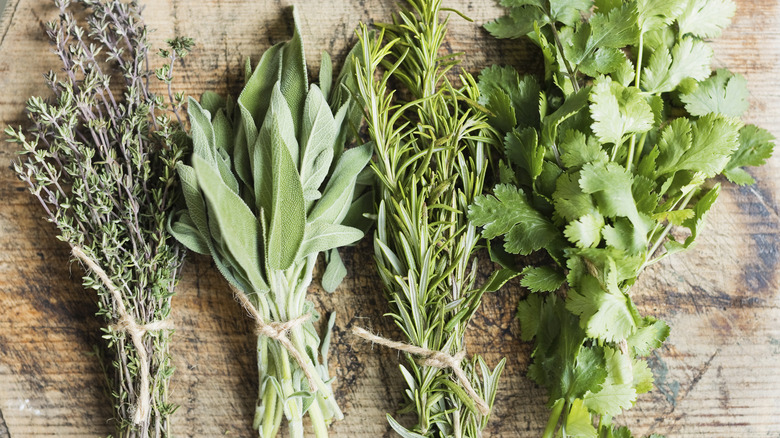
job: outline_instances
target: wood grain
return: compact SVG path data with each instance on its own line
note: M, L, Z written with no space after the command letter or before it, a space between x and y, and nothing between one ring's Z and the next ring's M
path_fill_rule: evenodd
M642 312L664 318L674 328L669 341L650 358L658 388L640 398L636 407L618 419L641 434L662 433L672 437L780 437L780 294L778 290L780 158L773 158L764 167L752 171L759 184L742 189L726 184L696 249L650 268L633 289ZM98 363L89 353L100 341L93 295L81 289L79 268L69 266L67 249L55 239L53 227L42 219L39 206L14 177L9 164L15 153L12 144L0 144L0 307L0 436L105 436L112 431ZM172 382L173 400L181 406L174 418L175 433L181 437L252 436L250 420L257 388L251 324L208 259L191 255L187 260L172 312L177 328L173 350L177 369ZM365 345L346 335L346 329L357 322L390 336L398 334L383 315L386 307L367 243L346 251L345 260L350 277L330 296L314 285L309 290L319 310L338 314L331 354L337 392L347 418L331 427L334 437L392 437L383 415L397 408L402 387L397 353ZM194 96L206 90L236 94L241 87L241 62L247 55L256 59L269 46L290 36L287 1L150 0L144 14L156 46L175 34L195 37L198 49L179 68L178 89ZM493 418L486 435L500 437L539 437L546 420L545 393L524 377L530 347L519 341L513 310L524 291L515 283L486 298L467 338L469 351L481 353L491 365L508 356ZM746 118L780 135L780 12L776 0L740 0L734 23L715 44L715 64L742 73L749 80L752 107ZM23 109L26 97L44 92L41 74L59 65L48 51L42 25L56 16L51 2L44 0L10 0L0 25L0 125L24 124ZM395 8L395 0L349 0L326 3L299 1L309 67L317 67L320 50L328 50L337 61L346 53L359 21L386 20ZM475 25L453 17L447 49L469 53L464 66L472 72L492 63L510 64L527 71L539 69L539 57L527 42L491 40L478 25L501 14L492 0L446 2L475 19Z

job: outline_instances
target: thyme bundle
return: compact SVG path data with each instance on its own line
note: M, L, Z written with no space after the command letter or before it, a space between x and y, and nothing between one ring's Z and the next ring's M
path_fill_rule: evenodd
M59 230L59 237L88 268L82 285L97 291L99 314L108 324L102 335L114 357L107 365L118 437L170 436L169 415L177 408L168 401L168 383L173 371L169 349L171 300L184 253L166 231L168 214L176 198L175 166L182 155L179 110L184 96L171 92L173 63L187 54L193 43L188 37L169 40L169 49L159 53L169 61L157 71L150 71L148 33L137 2L80 0L76 2L88 11L85 28L79 25L70 10L71 1L56 0L60 20L46 24L46 32L63 65L64 79L51 72L44 77L54 96L50 100L32 96L26 104L31 128L5 128L10 141L22 146L21 158L13 166ZM152 92L149 81L155 77L168 86L168 101Z
M322 280L326 289L333 290L346 273L336 249L359 240L364 234L358 227L371 197L357 179L372 154L370 144L344 150L345 143L351 140L352 128L360 123L360 115L341 85L351 77L341 73L333 88L330 58L323 54L319 85L309 84L303 45L296 13L293 39L267 49L253 71L247 61L246 84L237 101L206 92L199 103L191 99L188 107L194 148L191 166L181 163L177 166L187 206L176 214L172 229L178 239L193 251L210 255L256 323L259 387L254 424L263 438L277 436L284 415L288 421L290 437L304 437L303 417L308 413L315 436L326 437L329 422L344 418L332 391L327 358L331 329L335 320L332 314L322 339L313 326L320 316L306 297L319 252L327 252L329 263Z
M408 0L409 9L398 13L391 24L380 24L381 33L375 37L363 26L359 32L363 51L356 63L357 95L364 110L376 156L371 165L378 180L378 218L374 240L375 258L390 306L390 315L408 338L408 345L358 333L365 338L406 352L407 364L399 366L407 385L407 405L401 412L414 412L418 418L410 430L388 415L391 426L404 437L476 437L487 424L504 359L491 371L480 356L465 359L464 338L469 320L479 306L483 293L501 284L501 274L480 288L475 288L476 260L473 253L479 238L476 228L466 218L466 207L482 192L488 165L488 147L494 143L493 132L484 116L474 107L479 93L474 79L466 72L460 75L461 87L457 89L446 75L458 62L458 55L440 55L449 18L439 21L441 0ZM398 81L412 101L402 103L388 83L392 77ZM381 65L386 69L379 79L374 74Z

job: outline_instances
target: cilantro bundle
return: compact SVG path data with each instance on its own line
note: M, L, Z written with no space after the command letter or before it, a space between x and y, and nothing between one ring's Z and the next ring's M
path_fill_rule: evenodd
M59 229L58 239L68 244L85 267L84 287L97 291L98 314L108 326L102 329L108 350L104 366L111 396L117 437L170 437L170 416L177 408L169 400L168 385L174 369L169 350L172 335L171 302L184 253L165 228L176 199L177 185L174 168L184 154L179 113L183 97L170 91L174 61L186 55L193 41L185 37L169 40L169 49L159 53L169 62L156 71L149 69L148 29L143 22L139 5L135 2L81 0L74 15L70 1L58 0L59 20L46 24L46 33L62 65L61 77L51 71L45 76L46 84L54 95L50 98L31 97L27 103L27 114L32 126L24 130L5 129L10 141L23 146L22 158L14 163L14 169L43 207L49 220ZM167 85L168 99L151 91L154 77ZM80 25L76 17L85 17L86 26Z
M284 415L288 420L290 437L304 437L303 416L308 413L315 436L326 438L331 420L344 418L332 391L327 358L333 314L321 339L313 324L320 318L306 296L319 253L327 250L329 263L322 280L326 289L334 289L346 272L335 248L353 243L364 235L359 228L363 207L371 202L370 194L358 196L364 187L356 181L372 155L370 144L344 151L344 144L351 139L350 128L360 123L360 111L351 104L341 84L351 76L340 75L333 90L330 59L324 53L318 86L309 84L301 35L296 15L294 37L267 50L253 71L247 62L246 84L236 102L206 92L199 103L191 99L188 107L193 145L192 165L177 165L187 206L176 214L171 228L176 238L193 251L211 255L218 268L235 290L236 296L256 320L259 391L254 423L262 437L276 437Z
M519 76L513 69L493 66L479 76L480 100L491 112L490 123L504 135L505 160L500 165L500 181L492 195L477 197L469 215L491 242L491 256L511 267L513 255L545 250L555 265L524 268L521 283L533 292L517 308L524 340L534 340L533 360L527 375L549 391L551 415L543 437L630 437L628 429L614 426L611 419L634 404L638 395L652 389L652 375L643 357L662 344L670 331L665 322L640 314L631 299L630 290L643 268L692 245L721 187L712 179L721 174L738 185L754 182L743 167L761 165L773 150L773 137L766 131L738 120L747 108L746 80L723 69L712 74L710 64L713 54L705 39L718 36L736 9L730 0L505 0L510 14L484 26L499 39L528 36L540 47L545 67L544 77Z
M440 20L441 0L408 0L409 9L400 12L390 24L380 24L381 34L372 36L364 26L359 33L363 49L356 63L357 97L364 109L370 135L376 154L371 166L378 180L378 210L374 246L375 259L390 307L389 314L408 340L408 344L384 339L359 330L354 331L364 338L405 352L407 361L399 367L408 387L405 392L407 404L401 411L416 414L416 424L408 429L388 415L391 426L403 437L476 437L487 424L504 359L491 371L481 357L465 358L464 336L470 319L479 306L484 292L500 281L495 279L481 288L475 288L476 259L473 253L479 239L476 228L466 217L467 206L482 192L488 165L488 150L495 138L485 116L475 109L479 93L474 79L465 71L460 77L462 85L458 89L446 75L458 63L457 54L443 56L439 53L447 31L448 19ZM385 70L379 77L374 74L381 65ZM391 88L391 78L401 86L396 89Z

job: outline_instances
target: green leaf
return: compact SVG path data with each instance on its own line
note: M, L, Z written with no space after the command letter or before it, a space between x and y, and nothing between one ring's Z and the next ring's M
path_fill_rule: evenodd
M539 122L538 102L540 90L539 84L533 76L527 75L520 78L517 72L514 68L495 65L484 69L480 72L478 85L480 93L479 103L485 106L497 116L491 119L498 128L505 134L517 126L521 128L526 126L537 127Z
M713 54L712 49L704 42L687 36L674 45L670 54L666 47L661 47L655 50L650 57L648 64L643 71L642 80L642 87L649 93L658 94L674 90L685 78L692 78L699 81L705 79L711 75L710 64Z
M291 266L295 259L304 237L306 222L306 214L302 187L299 174L287 147L281 143L279 136L272 132L271 172L270 185L259 189L270 191L270 210L264 213L268 226L266 253L266 262L268 269L277 270L283 270Z
M312 85L306 98L303 113L301 140L300 175L303 191L317 191L329 172L334 154L334 149L337 132L337 126L327 102L323 94L316 85Z
M681 117L674 120L665 127L661 133L661 137L657 145L656 166L655 172L659 175L674 172L676 168L675 167L685 152L691 148L692 142L692 125L688 119Z
M598 245L601 240L601 231L605 225L604 219L601 215L597 214L587 214L575 221L570 222L564 229L564 234L570 242L581 248L593 247Z
M600 390L608 375L602 347L594 346L587 347L583 346L580 350L576 358L576 365L573 371L566 393L567 400L571 401L582 398L588 392L596 392Z
M519 253L524 255L547 246L559 239L558 232L552 223L536 210L532 208L526 199L523 191L508 185L497 185L494 190L494 196L479 196L469 208L469 219L477 226L483 226L482 236L489 240L505 234L505 249L511 253Z
M333 82L332 71L332 61L330 56L328 52L323 50L321 53L321 61L319 73L319 87L325 97L329 96L331 87Z
M560 270L550 267L545 266L541 267L527 267L522 272L521 285L533 292L552 292L556 291L562 286L565 281L565 276Z
M638 21L641 32L644 33L670 25L683 11L689 0L637 0Z
M678 18L679 31L680 35L690 34L702 38L715 38L720 36L722 29L728 26L736 10L736 4L731 0L689 0L686 7Z
M184 210L176 221L169 225L168 230L174 238L184 245L188 249L200 254L210 254L210 249L207 242L201 234L191 218L188 211Z
M612 9L608 14L598 13L593 14L589 21L591 29L591 35L587 45L587 52L591 53L598 48L609 48L620 49L626 46L635 44L638 38L637 17L637 11L633 2L622 4L622 7Z
M348 245L357 241L363 237L363 232L355 228L349 227L342 225L318 221L306 225L304 238L298 251L297 259L302 259L309 255L320 252Z
M584 193L579 183L580 175L580 171L572 173L565 173L556 181L556 189L552 196L555 209L555 214L568 222L577 220L584 215L588 215L601 216L595 204L595 200L590 194Z
M308 88L308 77L303 44L300 28L300 20L297 10L293 7L294 30L292 39L285 43L282 54L279 80L282 93L288 103L292 116L294 131L296 135L301 132L302 118L302 114ZM297 157L297 154L292 157Z
M334 248L326 253L326 267L322 277L321 283L324 290L330 293L334 292L347 274L346 268L339 253L337 248Z
M616 342L631 335L636 328L631 310L627 301L628 297L619 291L610 292L595 278L589 275L585 275L578 286L571 290L566 303L566 308L574 314L580 316L581 325L585 330L588 336L610 342Z
M505 284L510 280L521 274L516 271L512 269L504 268L494 271L485 283L485 284L480 288L486 292L493 292L497 291Z
M251 128L253 128L253 132L257 132L258 124L264 120L271 101L271 97L273 89L279 78L280 71L281 55L284 43L280 43L273 46L264 52L259 62L241 92L238 99L238 104L241 109L248 117L244 119L244 123L251 123Z
M693 116L702 116L712 113L719 113L727 116L736 117L742 116L749 106L748 98L747 81L741 74L734 75L726 69L719 69L715 75L700 83L698 87L691 92L680 96L680 98L685 105L686 110Z
M403 438L426 438L426 436L410 431L398 423L390 414L385 414L388 422L395 432L399 434Z
M201 96L200 103L203 108L208 111L212 114L216 114L219 109L223 109L226 104L226 99L217 93L210 91L205 91Z
M584 397L585 406L597 414L615 416L620 414L622 410L631 407L635 401L637 393L633 385L632 361L628 356L606 346L605 351L606 364L608 375L600 391L586 393Z
M587 12L592 6L592 0L549 0L550 14L549 14L551 21L558 21L570 26L571 26L580 21L582 14Z
M747 166L761 166L772 154L774 147L775 136L768 131L757 127L753 125L747 125L740 130L739 137L739 148L733 153L731 158L724 171L725 176L731 181L741 185L748 184L752 184L756 181L740 167Z
M191 134L193 142L193 155L198 156L213 167L216 167L216 156L214 134L208 111L204 110L196 100L190 97L188 101L188 114L191 125Z
M653 117L651 108L638 89L632 87L628 88L612 81L610 77L601 77L596 80L590 99L592 103L590 107L592 117L594 121L592 128L597 137L604 143L622 144L625 135L631 133L642 133L650 130L653 125Z
M670 332L670 328L664 321L656 319L652 317L645 317L640 328L634 334L627 338L628 345L633 351L636 356L648 356L654 349L659 348L668 336Z
M506 155L512 163L525 172L525 176L528 180L529 185L535 181L542 174L544 159L544 148L538 144L537 131L532 128L526 128L521 131L514 130L506 135L505 142Z
M633 373L633 385L637 394L641 394L646 393L652 390L654 379L652 371L650 370L646 361L641 359L637 359L633 361L632 369Z
M331 223L340 223L346 216L350 207L357 178L372 156L373 144L368 143L361 146L346 150L341 156L332 173L330 178L322 192L322 196L314 206L309 214L309 222L320 221Z
M588 105L588 101L591 87L583 87L576 93L567 97L562 105L554 112L544 117L542 123L541 143L549 148L554 144L557 137L557 129L560 124L571 117L581 113L582 109Z
M720 190L720 184L717 184L698 200L693 208L694 212L694 216L684 222L683 226L687 227L691 232L691 236L688 237L685 242L685 248L690 247L697 237L701 227L703 226L707 213L718 198Z
M592 194L597 201L601 214L608 217L625 217L630 220L634 228L635 240L645 240L650 226L648 218L639 213L632 191L633 181L632 173L616 163L610 162L605 164L586 164L581 171L580 185L584 193Z
M565 167L570 168L578 168L589 162L606 162L610 159L594 136L586 137L581 131L572 130L568 130L559 145L559 149L561 154L561 160Z
M583 400L579 399L575 399L572 403L568 416L566 416L566 421L565 425L566 431L566 436L574 438L597 438L597 431L593 425L591 416L588 410L585 406Z
M534 23L538 21L540 26L547 22L547 18L538 7L525 7L512 8L508 15L501 17L494 21L486 23L484 27L491 35L498 39L517 38L523 37L534 31Z
M520 323L520 339L527 342L531 340L536 336L538 329L544 300L544 296L540 294L531 294L525 299L519 302L516 316Z
M693 122L691 133L692 137L692 143L690 148L684 152L672 169L673 171L686 170L703 173L706 177L712 177L722 172L729 161L732 153L739 147L739 131L740 125L738 121L713 114L708 114Z
M222 241L232 257L244 271L256 290L267 290L267 285L261 274L259 250L262 246L258 239L260 232L258 221L240 197L229 189L222 181L217 172L209 166L207 162L198 156L193 155L193 168L197 177L199 186L204 194L209 206L208 212L210 217L218 227Z

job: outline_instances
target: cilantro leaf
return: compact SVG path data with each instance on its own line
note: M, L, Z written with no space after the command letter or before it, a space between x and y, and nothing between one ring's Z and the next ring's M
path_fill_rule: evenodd
M638 21L641 32L643 33L669 25L682 13L688 0L637 0Z
M685 105L686 110L693 116L702 116L712 113L720 113L727 116L736 117L742 116L749 106L748 97L747 82L742 75L735 75L724 69L719 69L717 73L699 84L697 88L691 92L680 96Z
M587 214L575 221L570 222L564 230L564 234L572 243L581 248L593 247L599 244L601 240L601 231L605 225L604 218L598 214Z
M650 354L652 350L660 347L669 334L670 330L669 326L664 322L651 317L647 317L643 319L643 326L638 329L635 333L627 338L627 343L637 356L645 356Z
M646 92L659 94L674 90L685 78L692 78L696 80L703 80L711 75L710 65L713 54L712 49L703 41L688 37L676 43L670 52L665 46L660 47L653 52L646 67L644 68L642 78L642 86Z
M741 167L748 166L759 166L764 164L766 160L772 155L775 137L768 131L753 125L747 125L740 130L739 137L739 147L732 156L724 171L724 175L731 181L740 185L752 184L756 181Z
M701 173L708 177L712 177L722 172L729 161L732 153L739 147L739 133L740 123L732 119L714 114L708 114L693 122L691 130L692 142L690 148L684 151L677 162L672 168L673 171L688 170Z
M600 140L605 143L622 144L625 134L646 132L651 128L654 119L651 108L647 102L636 88L627 88L607 76L598 78L595 83L590 98L591 103L590 110L594 122L592 126L593 131Z
M534 31L534 23L538 21L540 26L547 21L547 16L543 14L540 8L531 6L516 7L511 9L508 15L501 17L494 21L486 23L484 27L490 34L499 39L513 39L523 37Z
M592 423L592 419L588 410L581 399L576 399L572 404L568 415L566 418L566 435L571 437L584 438L597 438L597 432Z
M615 342L621 339L625 339L633 333L636 327L631 310L627 301L628 297L618 291L616 293L607 291L598 280L590 275L585 275L577 287L571 290L565 307L574 314L580 316L580 321L588 336L610 342Z
M596 392L589 392L583 397L585 406L598 414L614 416L620 414L622 410L631 407L636 400L637 392L633 384L632 362L628 356L610 348L605 348L605 355L608 374L606 379L600 390Z
M548 246L560 239L558 232L551 222L529 204L523 191L509 185L502 184L495 187L493 196L483 195L477 198L469 208L469 219L477 226L483 226L483 236L488 239L506 234L505 250L510 253L526 255L534 251Z
M559 289L565 281L565 275L558 269L546 266L542 267L532 267L528 266L522 272L521 285L533 292L553 292Z
M678 22L680 35L690 34L702 38L713 38L718 37L721 33L722 29L728 26L736 10L736 4L731 0L690 0L682 13L677 20Z

